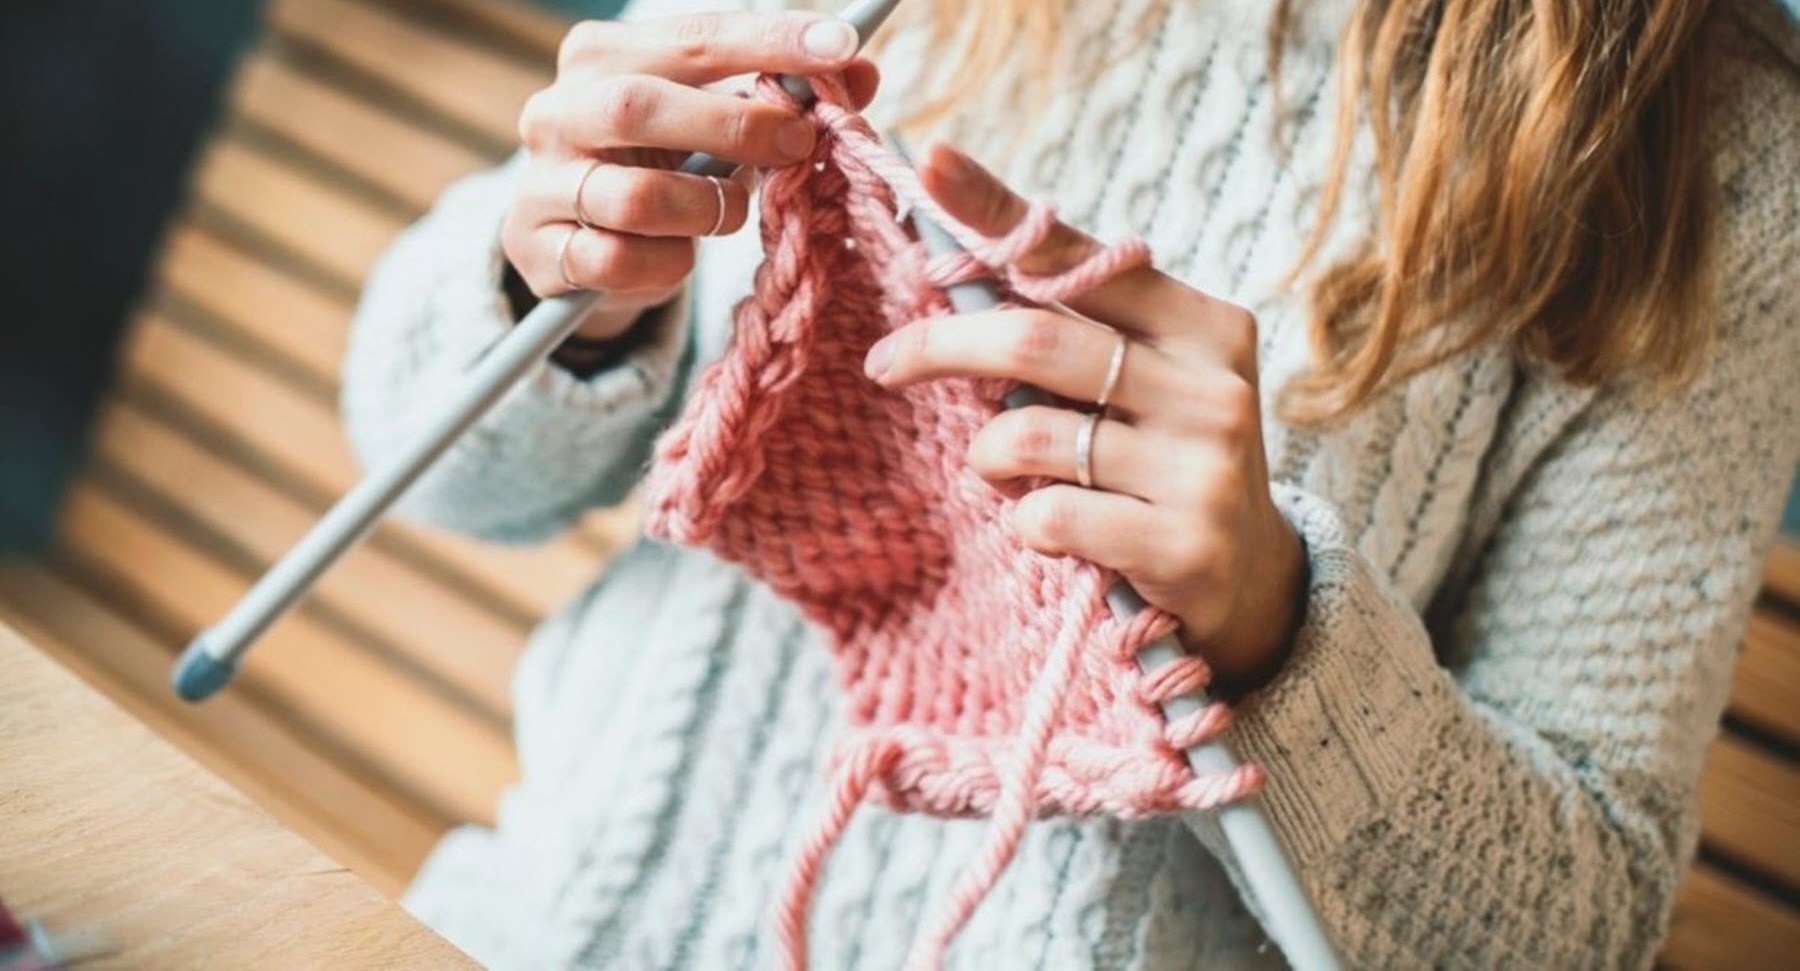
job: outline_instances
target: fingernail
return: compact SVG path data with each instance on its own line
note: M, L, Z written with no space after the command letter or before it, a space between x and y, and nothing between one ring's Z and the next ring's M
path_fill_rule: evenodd
M857 50L858 38L853 26L840 19L828 18L813 23L804 30L801 43L807 54L821 60L834 62L851 56Z
M895 355L894 340L889 337L876 342L867 353L864 364L865 375L872 380L879 380L891 367Z
M797 119L785 123L778 129L775 140L777 149L788 157L797 161L805 158L812 152L815 142L815 131L812 123L805 119Z

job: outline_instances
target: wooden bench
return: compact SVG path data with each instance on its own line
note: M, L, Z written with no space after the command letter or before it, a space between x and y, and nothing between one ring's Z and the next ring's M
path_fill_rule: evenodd
M194 175L190 204L172 227L122 360L117 390L95 433L92 462L66 499L55 549L41 560L0 562L0 613L316 843L389 893L399 891L437 835L456 821L491 819L497 794L517 774L509 744L508 672L534 622L585 583L636 527L630 512L602 513L553 543L527 550L496 547L410 525L387 525L325 581L311 601L272 631L237 687L202 707L180 706L166 688L170 660L196 630L215 619L356 476L336 415L334 397L349 315L361 281L381 248L455 177L496 162L512 149L515 114L527 95L547 81L562 21L500 0L270 0L268 39L243 62L224 120ZM1800 962L1800 550L1783 544L1768 565L1768 587L1745 646L1728 718L1703 782L1704 846L1677 910L1665 963L1679 968Z

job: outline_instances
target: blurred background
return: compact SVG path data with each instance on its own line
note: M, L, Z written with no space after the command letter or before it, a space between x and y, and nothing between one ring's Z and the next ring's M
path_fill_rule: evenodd
M534 549L499 548L405 524L388 525L325 580L314 599L271 632L235 688L201 708L178 705L166 689L169 661L195 631L214 620L356 477L335 416L336 370L360 281L387 242L457 176L494 164L512 150L518 106L550 77L556 44L572 18L615 15L617 0L11 0L0 7L0 115L6 123L0 198L0 301L15 322L0 333L0 616L384 891L397 894L437 835L456 821L492 819L496 796L514 776L507 677L533 623L584 584L636 528L629 510L597 515L566 536ZM1800 556L1791 542L1778 547L1748 640L1729 717L1704 783L1705 842L1666 957L1672 966L1731 966L1800 941ZM1786 530L1800 536L1800 492L1787 505Z
M14 319L0 337L0 614L386 891L397 892L439 833L457 821L491 819L497 792L514 777L507 677L532 625L594 576L610 551L633 533L630 513L598 517L542 548L508 549L406 525L384 529L334 573L310 604L273 630L236 690L202 708L174 704L166 683L172 652L222 612L356 477L336 416L337 365L361 280L386 243L456 177L494 164L512 150L516 112L529 93L549 82L557 42L574 16L614 16L614 0L533 5L467 0L25 0L0 6L0 116L5 118L0 297Z

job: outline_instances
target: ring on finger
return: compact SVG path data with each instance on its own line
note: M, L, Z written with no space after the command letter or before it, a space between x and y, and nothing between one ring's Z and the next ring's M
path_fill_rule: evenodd
M557 254L557 266L563 281L572 292L585 289L573 279L568 266L568 259L572 244L577 235L584 229L580 226L572 226L560 245Z
M1075 470L1077 483L1083 488L1093 488L1094 481L1092 468L1094 439L1099 425L1103 418L1102 412L1096 411L1084 415L1075 437Z
M1104 412L1108 407L1119 382L1130 340L1123 333L1116 333L1117 341L1110 358L1101 389L1094 403L1097 412Z
M578 182L573 201L573 212L576 222L580 228L593 230L598 228L597 224L589 217L585 209L584 199L586 186L596 170L603 164L600 160L593 160L586 169Z
M727 216L727 197L723 179L717 176L706 176L714 188L716 199L716 216L713 226L704 236L717 236L725 224Z

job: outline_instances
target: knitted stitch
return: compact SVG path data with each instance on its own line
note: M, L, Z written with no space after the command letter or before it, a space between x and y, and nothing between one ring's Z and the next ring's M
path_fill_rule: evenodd
M716 551L794 602L829 633L852 724L832 754L834 785L827 811L799 855L776 920L790 966L804 967L807 911L825 859L862 799L875 798L896 810L992 818L987 840L915 941L910 965L933 966L1009 863L1032 816L1109 814L1129 818L1216 806L1256 790L1261 772L1251 765L1217 777L1196 777L1182 753L1225 730L1229 712L1216 702L1175 723L1165 723L1157 704L1206 686L1207 668L1191 656L1146 677L1137 669L1136 652L1174 627L1172 618L1156 609L1117 619L1106 608L1107 572L1087 562L1042 556L1022 546L1006 523L1009 500L984 484L964 460L974 434L1001 409L1002 382L951 379L890 394L865 378L860 365L870 345L897 326L950 309L941 288L992 267L1003 275L1013 303L1053 304L1149 261L1141 240L1108 247L1062 275L1032 278L1011 268L1055 223L1042 204L1006 239L984 239L943 214L849 105L838 79L817 80L819 141L811 163L771 172L761 194L764 253L753 293L736 308L734 340L723 359L707 370L684 415L663 438L648 482L648 533ZM951 228L977 258L932 261L902 227L895 194ZM771 77L758 88L763 98L792 100Z

